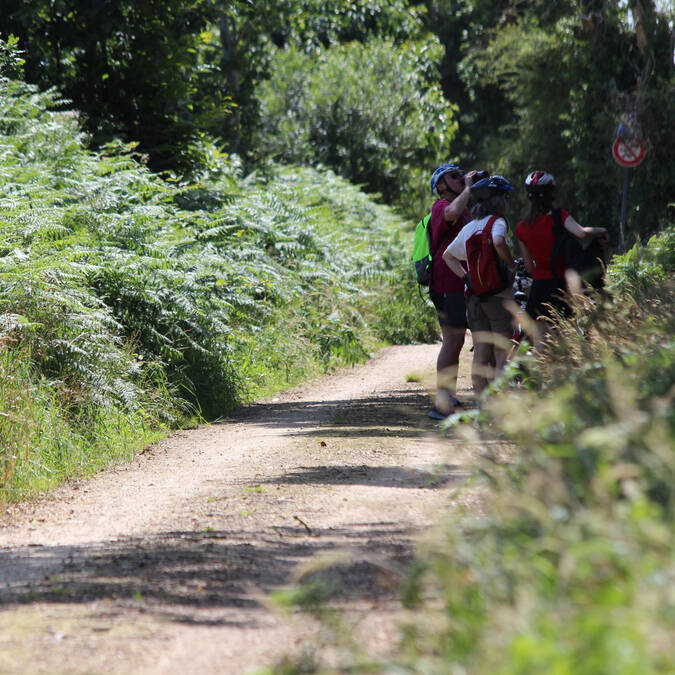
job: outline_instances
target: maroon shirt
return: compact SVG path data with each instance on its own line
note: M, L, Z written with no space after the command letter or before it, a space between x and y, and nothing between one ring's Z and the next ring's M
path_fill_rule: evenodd
M464 289L464 281L451 270L442 258L443 252L463 227L470 219L470 215L467 210L454 222L446 222L443 214L446 208L451 203L446 200L440 199L433 204L430 218L432 263L433 267L431 290L437 293L462 293Z

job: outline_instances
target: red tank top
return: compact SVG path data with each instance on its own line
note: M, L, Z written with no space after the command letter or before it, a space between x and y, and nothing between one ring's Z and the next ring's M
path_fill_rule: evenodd
M516 225L515 232L517 239L525 244L534 262L533 280L553 279L554 275L551 269L551 256L554 240L553 230L554 224L553 216L549 213L537 217L531 225L525 219ZM563 265L561 260L555 278L563 278ZM564 223L569 213L561 209L561 222Z

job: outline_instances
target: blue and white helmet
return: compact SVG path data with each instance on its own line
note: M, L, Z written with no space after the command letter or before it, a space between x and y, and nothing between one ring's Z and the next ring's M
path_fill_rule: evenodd
M442 176L449 172L453 171L457 171L463 173L461 169L457 165L451 164L444 164L439 167L433 172L430 183L431 191L434 196L438 196L437 188L440 180Z
M507 194L515 189L507 179L500 175L493 175L487 178L484 178L478 181L470 187L470 191L473 197L479 201L483 201L497 194Z

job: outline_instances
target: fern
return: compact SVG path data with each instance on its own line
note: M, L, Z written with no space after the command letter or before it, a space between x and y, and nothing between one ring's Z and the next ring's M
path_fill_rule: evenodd
M365 358L377 338L378 308L392 295L393 271L405 266L408 236L398 217L331 172L268 165L261 174L239 177L239 162L203 147L206 170L196 169L195 182L154 175L137 158L134 146L112 143L98 153L87 152L75 113L68 112L55 91L40 93L25 83L0 80L0 226L0 300L5 313L0 322L0 348L27 360L30 380L40 383L55 429L71 428L73 439L111 418L142 421L147 426L174 423L194 409L209 419L225 414L250 397L305 376L313 370ZM71 450L87 441L72 441Z

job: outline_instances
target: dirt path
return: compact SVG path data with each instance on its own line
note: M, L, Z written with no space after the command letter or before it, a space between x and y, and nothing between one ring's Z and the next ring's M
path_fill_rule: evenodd
M286 615L268 604L268 592L288 585L315 556L341 555L330 571L340 582L339 601L367 611L359 629L375 649L387 650L397 609L396 575L411 558L415 542L448 503L453 486L466 474L466 459L457 443L438 437L437 426L427 416L438 345L386 348L369 362L247 408L231 420L176 434L143 452L129 464L66 487L37 503L10 507L2 517L0 540L0 673L240 673L269 664L317 639L316 628L306 617ZM463 353L459 395L467 399L469 353ZM405 382L412 373L422 376L422 381Z

